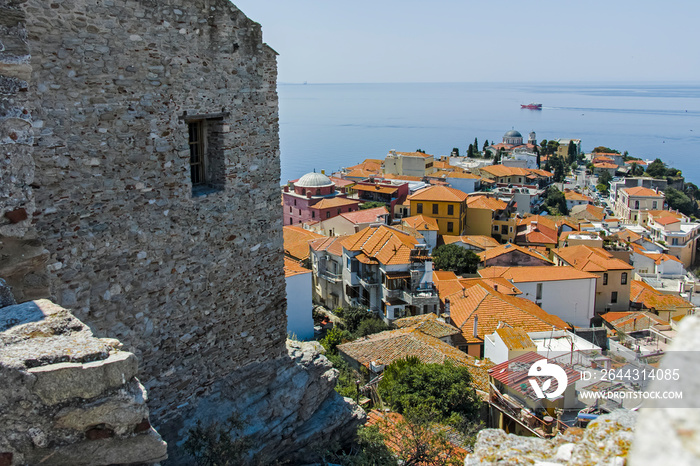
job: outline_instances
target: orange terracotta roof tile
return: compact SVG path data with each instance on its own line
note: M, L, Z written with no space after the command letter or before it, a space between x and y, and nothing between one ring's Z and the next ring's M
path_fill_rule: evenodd
M663 210L648 210L646 212L648 216L652 218L673 217L682 220L685 216L679 212L675 211Z
M386 207L379 207L340 214L342 217L355 224L360 224L376 222L378 221L377 218L388 215L389 213Z
M588 272L605 272L611 270L634 270L631 265L613 256L607 251L602 248L594 248L583 245L578 245L562 248L554 249L553 252L567 263L576 268Z
M337 186L335 187L339 187L341 188L354 185L356 182L352 180L349 180L341 178L330 176L331 181Z
M546 170L540 169L531 169L531 172L541 177L548 178L554 177L554 173L551 172Z
M385 194L394 194L399 190L398 186L390 186L379 184L378 183L373 185L359 184L355 185L353 189L357 191L369 192L373 192Z
M283 231L284 249L286 254L298 260L303 260L308 259L310 254L309 245L309 241L321 238L325 238L323 235L307 230L297 226L290 226L283 226Z
M339 236L325 237L310 241L309 244L311 248L315 251L326 251L329 253L339 257L343 255L342 246L342 241L348 236L347 235L343 236Z
M439 231L439 227L436 219L430 217L426 217L422 215L418 215L409 217L402 219L402 224L409 227L419 231Z
M598 279L597 275L579 270L570 266L524 266L520 267L488 267L478 271L479 275L485 278L502 277L507 279L515 283L538 282L567 280Z
M393 321L393 325L397 328L410 328L418 330L428 335L438 338L443 338L462 333L455 327L438 319L438 317L434 312L422 315L407 317Z
M624 191L630 196L641 197L663 197L663 195L651 189L639 186L635 187L623 189L621 190Z
M510 167L500 164L496 165L492 165L479 168L482 171L497 177L510 176L526 176L531 174L531 170L525 168L515 167Z
M680 219L679 219L675 217L667 216L668 217L655 218L654 221L655 222L659 224L664 226L676 223L680 223Z
M607 162L598 162L600 163L595 163L593 164L595 168L606 169L617 169L618 167L616 164Z
M450 302L450 315L452 323L462 330L462 334L468 343L482 343L485 335L492 334L499 328L506 326L523 328L526 332L543 331L568 328L567 324L557 316L551 315L529 300L501 293L489 287L480 284L446 297ZM476 336L473 332L474 320L478 317Z
M352 166L346 168L346 170L360 170L377 173L380 173L383 160L375 159L367 159L359 164Z
M359 201L351 199L340 197L335 197L331 198L325 198L321 200L308 208L315 209L319 210L328 208L348 206L355 206L359 205Z
M522 294L521 290L517 288L514 284L505 278L501 277L483 277L481 278L475 278L459 279L459 282L463 289L467 289L473 286L480 285L484 285L497 291L500 293L508 295L515 296Z
M639 305L643 308L655 311L672 311L693 309L695 306L690 302L684 299L679 296L661 293L645 282L636 280L632 280L630 290L630 301Z
M365 179L373 175L376 175L380 173L379 171L371 171L363 169L350 169L344 176L347 178Z
M573 190L565 189L564 192L565 199L569 201L579 201L594 202L591 198Z
M615 236L628 242L633 243L642 239L641 235L629 229L625 229L620 231L613 234L612 236Z
M422 177L414 176L403 175L387 174L383 174L381 177L384 179L398 180L403 181L422 181L423 179Z
M495 211L501 211L507 209L508 205L507 203L498 199L482 195L472 195L467 198L467 205L468 209L483 209Z
M451 244L459 242L484 250L499 247L500 243L492 237L483 235L473 235L455 236L447 235L442 237L445 244Z
M627 165L631 165L636 164L640 166L645 166L648 164L642 160L629 160L624 162Z
M594 163L607 162L614 162L614 159L610 157L604 155L600 155L592 159L593 164Z
M514 328L510 328L509 327L497 329L495 332L501 339L509 350L522 350L536 348L535 344L524 329L518 327Z
M575 206L571 209L570 214L571 217L578 219L601 221L605 218L605 212L603 207L595 206L591 204L584 204L586 205Z
M400 155L406 157L420 157L424 158L433 157L433 155L420 152L396 152L397 155Z
M343 247L350 251L361 252L357 259L366 263L371 263L375 261L385 265L404 264L410 263L410 252L418 242L413 236L385 226L367 228L346 238L342 243Z
M387 365L398 359L403 359L409 356L417 356L423 363L436 364L441 364L449 361L457 365L464 366L474 363L474 358L454 347L413 327L408 327L378 333L349 342L338 345L337 349L362 365L369 367L370 362Z
M311 270L304 267L298 262L285 257L284 260L284 267L285 277L289 277L302 274L311 273Z
M482 261L486 261L507 254L516 253L521 253L544 261L551 262L548 258L530 249L511 243L506 243L479 253L478 254Z
M435 201L458 202L464 202L467 198L467 194L457 189L443 186L432 186L420 190L409 196L408 199L412 201Z

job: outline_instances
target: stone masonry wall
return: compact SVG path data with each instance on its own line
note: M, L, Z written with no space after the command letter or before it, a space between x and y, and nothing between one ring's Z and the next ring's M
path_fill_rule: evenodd
M263 44L260 27L226 0L26 0L25 10L33 70L29 91L34 130L36 174L33 183L37 211L31 212L40 240L50 255L48 262L53 298L90 326L97 335L117 338L140 359L143 383L148 389L155 424L178 416L178 408L208 394L213 382L236 369L285 355L286 328L281 223L279 208L279 155L275 52ZM210 137L219 185L207 195L192 196L187 118L212 118L207 126L217 131Z
M48 296L48 278L44 268L48 257L31 226L31 219L35 209L33 190L35 167L32 155L33 147L32 115L28 105L29 97L28 89L32 71L29 47L27 40L26 17L22 0L0 0L0 276L5 277L15 290L15 295L22 301Z
M136 378L137 360L132 353L121 351L118 340L95 338L87 327L64 309L46 300L32 301L17 305L5 293L0 301L0 411L0 465L24 464L80 465L152 463L166 459L166 444L150 425L145 390ZM0 279L0 291L7 291Z
M33 138L31 114L27 106L28 96L28 83L31 77L31 70L29 47L26 40L25 13L22 8L23 0L0 0L0 232L0 236L12 236L17 237L25 235L31 224L30 217L34 210L33 196L31 185L34 175L34 163L32 157L32 148Z

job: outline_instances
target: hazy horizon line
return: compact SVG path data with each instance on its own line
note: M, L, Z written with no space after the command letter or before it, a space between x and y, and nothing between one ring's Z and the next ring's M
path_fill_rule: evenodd
M322 85L375 84L574 84L609 85L642 84L646 85L655 84L662 84L666 85L675 84L682 84L686 85L691 84L700 87L700 83L694 80L665 80L643 81L631 80L627 81L619 80L614 81L606 80L566 81L567 80L553 81L548 81L543 81L393 81L385 81L337 82L320 82L298 81L281 81L276 84L289 85Z

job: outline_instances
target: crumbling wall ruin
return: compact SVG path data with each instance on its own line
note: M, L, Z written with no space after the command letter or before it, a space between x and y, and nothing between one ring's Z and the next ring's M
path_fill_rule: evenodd
M0 465L21 464L82 465L152 463L166 459L166 444L150 425L145 390L136 378L137 360L132 353L120 350L121 344L116 340L95 338L87 327L66 310L45 299L2 307L0 303L0 412Z
M0 0L0 149L2 156L0 192L0 269L20 301L48 296L70 310L98 336L118 338L141 361L140 376L150 395L151 419L173 446L182 440L194 420L225 414L224 409L241 410L249 417L246 434L256 438L258 458L274 459L302 448L312 451L314 441L345 440L363 413L331 390L337 374L313 351L302 359L285 348L286 327L281 214L279 207L279 152L275 52L263 43L260 27L225 0ZM193 140L204 158L201 174L195 177L191 168ZM242 402L237 388L257 394ZM280 402L285 409L265 410ZM274 385L293 380L292 387Z
M219 377L247 365L284 355L285 321L281 223L279 211L279 156L275 53L262 43L260 27L226 0L84 0L26 1L28 39L34 72L29 87L35 131L34 223L48 252L53 297L101 335L117 338L142 361L142 376L151 396L154 419L177 416L177 406L204 393ZM217 166L219 185L206 195L195 195L191 181L188 117L216 125L215 155L224 162Z

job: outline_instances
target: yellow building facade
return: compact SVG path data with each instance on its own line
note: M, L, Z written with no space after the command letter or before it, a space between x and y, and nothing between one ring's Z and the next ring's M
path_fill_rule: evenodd
M452 235L461 236L466 228L466 213L467 209L466 204L467 194L456 189L442 186L433 186L418 191L407 198L410 203L410 209L411 215L421 215L435 219L438 225L440 235Z

